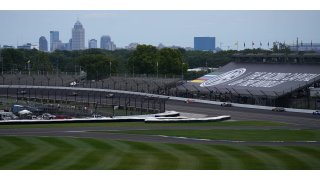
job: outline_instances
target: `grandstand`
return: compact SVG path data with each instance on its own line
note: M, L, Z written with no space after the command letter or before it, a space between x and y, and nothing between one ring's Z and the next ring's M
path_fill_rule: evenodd
M6 74L0 75L0 84L7 85L23 85L44 86L69 86L71 82L77 81L81 80L80 76L77 76L65 74L29 74L17 73L14 73L10 74Z
M183 84L177 87L177 94L180 94L184 92L186 97L200 97L223 101L227 101L248 104L252 104L272 106L290 107L297 108L309 108L313 109L317 108L318 97L310 96L310 87L315 88L319 87L320 77L320 64L293 64L271 63L257 63L231 62L214 72L192 81Z
M100 80L86 80L86 78L82 76L78 75L64 73L56 74L40 74L12 73L8 73L6 74L0 75L0 84L5 85L21 85L44 86L58 86L77 87L92 88L109 89L131 91L142 92L156 94L168 94L169 90L175 87L180 80L179 78L165 78L149 77L141 75L136 77L122 76L113 76Z
M129 77L113 76L108 78L96 81L81 81L77 86L81 87L92 88L112 89L119 90L132 91L149 93L156 94L168 94L169 89L176 87L176 84L181 80L177 78L163 78L141 77Z

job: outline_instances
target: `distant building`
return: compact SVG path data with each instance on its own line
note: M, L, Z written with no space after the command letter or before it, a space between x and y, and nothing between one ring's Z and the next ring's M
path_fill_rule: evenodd
M214 51L215 49L215 37L194 37L194 50L205 51Z
M56 50L59 45L61 42L59 39L59 31L50 31L50 50L51 52Z
M297 45L289 45L290 50L293 51L311 51L320 52L320 43L300 43Z
M32 49L32 44L30 43L25 44L20 46L17 46L17 49L25 49L29 50Z
M103 49L110 50L112 51L116 49L116 44L115 46L114 42L111 41L111 37L106 35L105 35L101 37L100 42L100 48Z
M45 37L43 36L42 35L39 39L39 50L45 52L49 51L48 50L48 43Z
M124 48L130 50L135 50L139 44L137 43L130 43L129 45Z
M166 46L164 44L160 43L159 44L157 47L159 49L165 48Z
M107 49L108 47L108 45L111 41L111 37L106 35L105 35L101 37L100 42L100 48L103 49Z
M8 45L3 45L2 48L5 49L14 49L16 47Z
M74 25L74 28L72 30L72 44L71 46L72 50L81 50L85 49L85 30L80 22L81 21L77 21Z
M96 48L97 48L97 40L95 39L91 39L90 41L89 39L88 47L89 49Z

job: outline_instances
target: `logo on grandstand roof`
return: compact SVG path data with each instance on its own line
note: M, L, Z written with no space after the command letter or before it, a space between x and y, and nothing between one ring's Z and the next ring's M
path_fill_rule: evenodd
M237 69L234 70L230 71L229 71L220 75L214 77L206 81L199 85L202 87L207 87L216 85L230 81L240 76L246 72L246 68L241 68Z

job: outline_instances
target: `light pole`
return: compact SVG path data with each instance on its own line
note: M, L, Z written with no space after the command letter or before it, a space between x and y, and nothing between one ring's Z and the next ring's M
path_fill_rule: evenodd
M135 66L134 62L134 58L133 61L133 78L134 76L134 64Z
M159 67L158 60L156 64L157 68L157 79L158 77L158 65Z
M182 62L181 69L181 75L182 81L184 79L183 74L183 67L185 63Z
M30 58L27 63L28 63L28 73L30 77Z

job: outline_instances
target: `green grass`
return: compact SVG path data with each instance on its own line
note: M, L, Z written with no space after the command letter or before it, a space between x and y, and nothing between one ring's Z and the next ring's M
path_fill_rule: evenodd
M47 128L74 127L99 127L103 126L118 127L126 126L135 127L142 126L147 127L168 126L283 126L288 125L284 123L265 121L223 121L221 122L205 122L177 123L155 123L133 122L112 122L90 123L66 123L44 124L24 124L4 125L0 124L0 129L24 128Z
M251 141L320 141L320 130L239 130L217 129L212 130L137 130L115 131L98 131L101 132L112 133L133 134L156 135L161 135L181 137L196 138L200 138L216 140L228 140Z
M234 145L217 145L195 144L144 143L138 142L117 141L101 139L58 137L28 137L0 136L0 169L320 169L320 146L256 146Z

